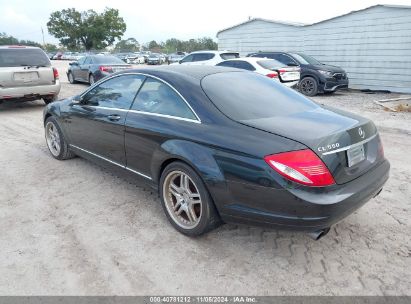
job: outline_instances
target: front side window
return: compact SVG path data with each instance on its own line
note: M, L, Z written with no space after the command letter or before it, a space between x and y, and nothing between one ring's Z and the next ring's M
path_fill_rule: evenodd
M85 105L101 107L123 109L128 110L132 103L138 90L145 79L145 76L139 75L122 75L105 81L89 91L84 95L83 95L81 103Z
M192 62L193 60L193 55L189 55L185 57L181 60L182 63L187 62Z
M135 100L132 107L132 110L156 114L167 115L182 118L196 120L195 115L183 99L179 95L179 94L166 84L158 80L148 77L144 83Z
M91 61L91 57L87 56L89 57L86 57L84 63L82 64L91 64L92 60Z

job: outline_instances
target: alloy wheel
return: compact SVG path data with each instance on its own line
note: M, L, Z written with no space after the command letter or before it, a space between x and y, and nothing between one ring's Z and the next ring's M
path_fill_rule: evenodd
M300 85L301 89L301 90L304 94L308 95L312 93L314 89L314 85L315 85L313 81L309 79L306 79L302 81Z
M59 133L57 128L53 122L49 121L46 125L45 132L46 139L48 147L53 156L57 157L59 155L61 150L60 137Z
M192 229L199 224L202 214L202 202L200 193L194 181L185 173L181 171L172 171L167 176L163 184L163 198L168 212L175 223L185 229Z

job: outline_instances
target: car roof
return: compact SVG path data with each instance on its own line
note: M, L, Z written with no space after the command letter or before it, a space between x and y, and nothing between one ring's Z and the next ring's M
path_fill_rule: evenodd
M203 50L199 51L194 51L189 54L204 53L211 53L216 54L233 53L237 53L238 55L238 52L234 51L222 50L224 51L210 50Z
M242 57L238 58L234 58L225 60L222 62L229 61L236 61L240 60L245 61L251 63L256 63L258 61L264 60L277 61L275 60L270 58L258 57Z
M142 68L132 69L120 72L121 74L126 73L134 73L132 72L142 73L155 76L158 76L162 74L175 75L177 74L183 77L190 77L195 79L200 80L205 77L212 74L228 72L239 72L239 69L226 67L212 66L200 66L178 65L169 65L167 66L162 66L150 68Z

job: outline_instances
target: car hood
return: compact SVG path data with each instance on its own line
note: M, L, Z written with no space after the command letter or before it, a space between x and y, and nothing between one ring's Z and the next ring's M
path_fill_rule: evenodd
M345 73L345 71L341 68L337 66L334 66L325 64L321 64L319 65L309 65L310 68L317 70L324 70L334 72L338 72Z

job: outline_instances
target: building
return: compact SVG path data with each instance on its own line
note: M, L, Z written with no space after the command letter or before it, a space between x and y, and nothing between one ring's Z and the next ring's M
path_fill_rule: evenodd
M313 56L324 63L340 66L347 71L350 81L350 88L358 89L387 90L395 92L411 93L411 6L377 5L309 25L288 23L257 18L249 20L243 23L221 30L217 34L219 50L229 50L238 51L242 55L258 51L299 51Z

